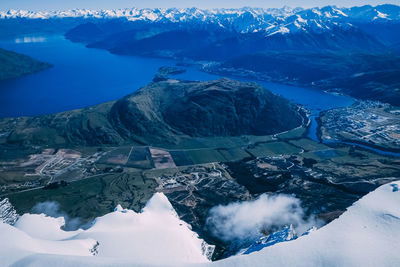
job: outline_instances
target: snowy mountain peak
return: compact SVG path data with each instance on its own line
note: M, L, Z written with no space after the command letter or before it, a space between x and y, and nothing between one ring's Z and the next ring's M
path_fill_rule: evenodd
M168 212L176 216L178 216L177 215L174 209L166 196L162 193L155 193L152 198L148 201L146 205L143 209L143 212Z
M30 19L63 19L67 18L86 19L120 19L132 22L163 23L183 23L196 25L199 24L213 24L225 29L230 29L241 33L258 32L266 32L267 36L279 34L295 33L299 31L313 31L318 33L326 31L332 28L333 26L346 28L352 21L374 22L379 21L400 21L400 7L395 5L381 5L375 7L369 6L346 8L339 8L335 6L318 7L309 9L295 8L294 9L286 6L282 8L253 8L247 7L235 9L221 9L175 8L145 8L143 9L133 8L110 10L97 10L79 9L64 11L40 11L36 12L23 10L18 10L0 11L0 19L17 19L21 18Z
M254 18L264 19L281 17L283 18L302 13L320 17L330 18L337 17L363 17L370 20L374 18L370 15L378 16L390 19L399 19L400 13L400 6L394 5L380 5L375 7L369 6L346 8L340 8L333 6L318 7L309 9L297 8L293 8L286 6L279 8L256 8L246 7L234 9L210 9L188 8L142 8L144 9L135 8L100 10L77 9L62 11L38 11L16 10L0 11L0 18L28 18L33 19L76 18L100 18L104 19L117 18L125 18L129 20L137 20L160 21L165 20L173 22L179 22L195 20L204 21L221 21L227 19L235 19L244 15Z
M148 202L145 207L140 213L127 209L123 209L121 205L117 206L114 211L96 219L88 230L79 229L75 231L64 231L62 228L66 222L63 217L55 218L40 214L25 214L18 219L13 226L0 222L0 236L6 238L9 242L0 242L0 257L6 266L11 265L26 255L39 253L63 255L68 255L68 257L79 256L110 258L116 258L124 260L133 260L138 263L149 263L163 265L179 265L193 263L208 263L214 251L214 246L209 245L190 229L189 225L180 219L165 195L157 192ZM2 200L2 207L10 207L9 202Z

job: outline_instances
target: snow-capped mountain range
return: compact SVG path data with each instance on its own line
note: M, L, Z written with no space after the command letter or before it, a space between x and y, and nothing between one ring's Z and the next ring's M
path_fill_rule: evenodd
M271 9L255 8L246 7L238 9L214 9L206 10L195 8L188 8L182 9L174 8L164 9L160 8L152 9L140 9L136 8L112 10L96 10L78 9L66 11L35 11L18 10L0 11L0 19L15 19L19 18L34 19L56 19L71 18L94 19L125 19L129 21L139 21L153 23L202 23L219 25L220 27L229 29L244 33L265 31L270 35L279 33L283 34L306 30L311 28L317 31L325 31L337 26L346 27L352 27L352 23L379 22L395 21L400 23L400 6L394 5L387 5L371 6L367 5L362 7L342 8L334 6L328 6L320 8L313 8L309 9L284 7L279 9L275 8Z

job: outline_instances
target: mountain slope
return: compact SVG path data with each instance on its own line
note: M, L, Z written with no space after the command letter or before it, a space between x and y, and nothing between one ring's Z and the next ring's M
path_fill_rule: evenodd
M214 248L199 238L197 234L190 230L190 226L181 220L166 197L161 193L156 193L148 202L140 213L125 209L118 205L114 211L96 219L87 230L65 231L61 229L65 222L63 217L56 218L48 217L43 214L24 214L13 226L0 222L0 234L9 241L0 243L0 257L4 266L13 264L17 266L26 264L25 257L29 255L38 253L58 255L62 254L68 257L75 256L86 256L96 258L118 258L123 261L134 260L138 263L146 263L174 265L194 263L204 263L208 262Z
M339 52L297 51L273 52L249 54L236 57L226 61L219 65L215 64L207 67L207 71L214 72L224 75L248 75L257 79L264 79L279 82L336 91L347 94L360 99L372 99L398 106L400 105L400 57L394 52L383 53L361 52Z
M214 266L340 266L396 266L400 260L400 257L397 252L400 248L398 240L400 233L400 213L396 205L400 200L399 181L384 185L360 199L336 220L316 231L292 241L281 243L275 246L268 247L247 257L239 256L216 262Z
M0 125L7 143L27 144L68 145L88 145L134 143L140 144L169 143L175 143L183 136L199 137L253 135L267 135L282 132L299 126L303 123L303 119L297 108L282 97L276 95L253 83L244 83L226 79L221 79L216 81L202 82L196 82L169 80L154 82L130 95L114 102L110 102L79 110L75 110L52 115L36 117L13 118L0 120Z
M0 11L0 25L5 24L5 28L14 27L18 33L20 28L29 28L30 24L47 23L57 25L66 23L73 27L80 23L77 27L70 30L66 35L70 40L81 41L88 44L100 42L102 46L111 49L109 42L113 43L111 36L119 36L126 34L125 38L119 38L121 46L124 39L129 39L132 29L141 32L136 38L140 39L148 37L167 31L184 30L188 31L211 30L222 30L237 34L261 33L267 40L276 35L287 37L291 35L305 35L308 39L315 38L319 46L313 48L331 49L343 36L347 32L348 43L341 41L340 46L356 49L373 49L382 44L389 46L400 41L398 36L400 21L400 7L396 5L386 5L343 8L329 6L305 9L284 7L280 9L245 8L231 9L216 9L206 10L195 8L178 9L174 8L137 9L137 8L114 10L96 10L42 11L38 12L19 10ZM322 46L322 41L314 36L320 34L339 39L329 46ZM289 40L284 47L285 50L290 43L294 49L295 45ZM8 21L14 22L9 25ZM356 34L353 38L351 33Z
M400 259L398 252L400 248L398 240L400 233L400 213L398 207L400 199L400 180L380 187L359 200L337 219L318 230L312 232L293 241L282 242L248 255L235 256L227 259L209 263L200 263L192 266L335 266L397 266ZM26 229L20 230L0 222L0 234L8 238L9 242L0 243L0 255L10 263L14 262L14 266L42 266L144 266L155 266L161 258L151 258L146 262L136 259L105 258L100 255L96 257L91 256L79 257L73 255L85 255L86 246L93 245L94 241L82 239L80 244L72 244L80 239L61 241L38 241L43 243L39 250L28 252L21 248L29 236ZM106 223L103 228L104 232L110 234L109 227L121 229L115 226L126 225L132 215L132 211L126 211L126 214L119 214L122 210L118 210L99 219L99 223ZM173 227L168 223L160 226L159 221L152 220L150 228L154 227L155 231L163 229L156 238L157 242L162 243ZM182 236L174 235L167 243L174 247ZM120 246L117 236L110 239L116 247ZM68 256L62 255L56 250L63 246L63 253L69 250ZM131 234L132 223L125 230L127 234ZM103 246L107 247L109 240L104 240ZM44 242L54 242L51 248ZM165 261L161 264L167 267L169 262ZM39 228L39 225L32 226L32 230ZM138 241L133 238L130 242L134 244ZM95 249L102 250L102 243ZM177 260L183 261L187 258L182 257ZM160 214L159 210L153 210L156 214ZM20 250L14 249L17 243ZM136 215L143 216L146 211ZM191 266L187 261L184 266ZM140 255L141 260L146 255ZM94 230L92 237L96 237ZM168 247L164 252L172 249ZM194 235L191 240L196 240ZM131 255L136 255L134 250ZM155 236L151 235L151 240Z
M2 80L14 78L25 75L33 73L38 72L47 68L51 67L51 65L47 63L38 62L30 57L13 52L5 50L0 48L0 81Z
M106 49L115 54L121 54L150 56L175 57L185 60L187 58L194 60L220 61L251 53L288 50L302 51L349 50L362 50L385 51L385 46L375 39L356 28L351 28L347 29L336 26L327 31L319 32L310 31L298 32L291 34L275 34L267 35L263 32L249 33L237 33L219 29L211 29L207 30L199 29L183 29L166 31L146 38L138 39L134 39L131 34L125 33L126 38L118 38L118 42L113 38L107 38L99 42L89 44L89 47L93 47ZM122 36L121 32L118 36Z
M359 29L363 30L372 37L376 35L386 43L393 42L394 35L393 30L397 31L400 18L399 6L393 5L379 5L348 8L340 8L333 6L328 6L320 8L300 9L292 9L285 7L281 9L262 9L252 8L203 10L195 8L187 9L136 9L112 10L99 12L86 10L82 11L78 10L68 12L70 17L85 17L92 20L101 25L106 21L117 20L122 24L131 23L130 27L139 28L147 25L171 29L171 24L176 29L193 29L198 30L213 25L217 28L236 33L262 33L266 36L279 35L285 35L306 33L311 34L327 32L332 32L332 29L339 28L343 30L350 29ZM64 18L65 14L61 12L46 13L47 18ZM14 17L25 16L21 13L15 12L11 14L3 14L3 17ZM118 33L118 27L113 29L114 33ZM366 26L371 24L373 27Z
M231 27L235 30L241 32L258 31L272 25L277 19L286 24L289 22L294 22L294 18L299 18L296 23L304 23L307 18L311 24L317 25L315 21L323 27L320 23L328 19L332 21L345 20L351 20L360 22L371 21L399 20L400 16L400 7L397 5L382 5L374 6L366 5L359 7L341 8L334 6L317 7L308 9L284 7L282 8L252 8L248 7L233 9L211 9L185 8L132 8L112 10L97 10L79 9L63 11L34 11L18 10L0 11L0 18L13 19L17 18L36 19L55 19L74 18L97 19L125 19L128 21L160 22L185 23L190 22L194 23L211 22L215 22L227 28Z

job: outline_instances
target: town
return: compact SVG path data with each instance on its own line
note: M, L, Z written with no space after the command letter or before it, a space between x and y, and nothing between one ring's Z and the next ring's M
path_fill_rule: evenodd
M358 101L350 107L329 110L321 113L320 120L320 136L323 141L349 141L361 143L367 145L397 152L400 151L400 109L387 104L374 101Z

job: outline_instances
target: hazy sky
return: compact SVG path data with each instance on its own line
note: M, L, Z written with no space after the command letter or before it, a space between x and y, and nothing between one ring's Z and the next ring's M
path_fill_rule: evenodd
M384 1L378 0L0 0L0 10L15 9L42 10L61 10L78 8L101 9L106 9L132 7L137 7L141 8L146 7L184 7L215 8L225 7L230 8L246 6L259 7L281 7L285 5L293 7L299 6L303 7L322 6L326 5L349 6L370 4L373 5L388 3L399 4L400 0L388 0Z

